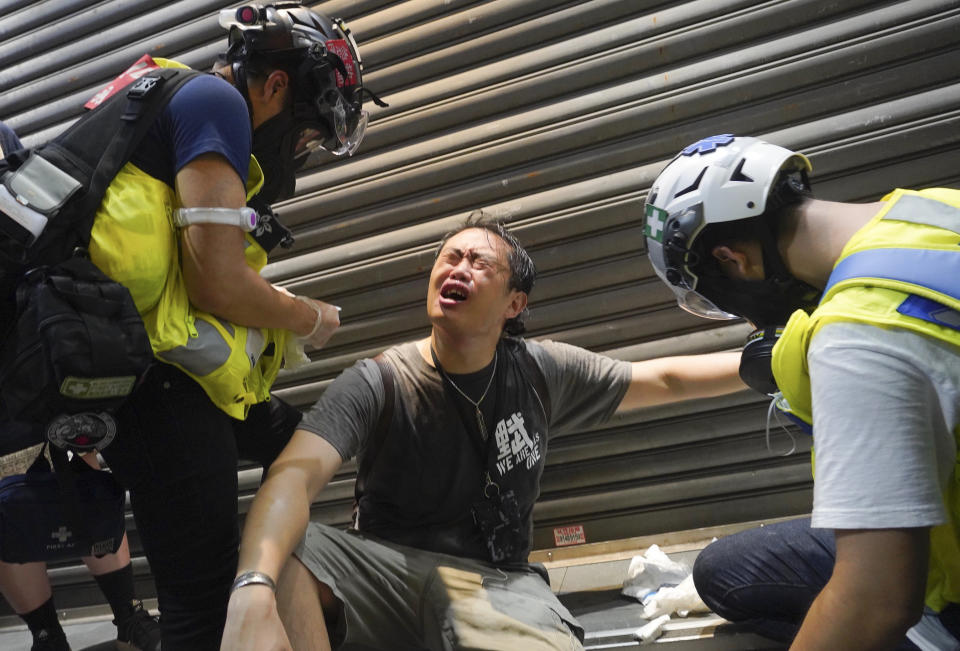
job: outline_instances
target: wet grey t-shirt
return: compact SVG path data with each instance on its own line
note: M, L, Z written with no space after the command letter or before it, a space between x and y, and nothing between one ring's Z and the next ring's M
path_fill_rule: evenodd
M548 390L551 416L548 435L590 427L608 420L616 410L627 390L631 376L631 364L563 343L544 340L537 342L524 340L524 345L537 362L544 376ZM375 429L384 401L384 391L379 369L374 361L366 359L345 370L327 389L319 400L305 415L299 427L317 434L329 442L345 461L357 455L365 446L368 436ZM393 350L409 365L426 374L436 374L435 370L423 360L415 343L406 343Z

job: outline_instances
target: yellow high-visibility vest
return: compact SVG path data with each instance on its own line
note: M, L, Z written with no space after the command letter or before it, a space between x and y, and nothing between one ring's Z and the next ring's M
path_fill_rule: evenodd
M281 367L287 337L296 335L286 330L239 326L202 311L190 304L180 264L179 233L173 222L174 211L180 207L174 189L131 164L127 163L112 181L97 212L92 230L89 250L92 261L111 278L128 288L141 315L157 359L178 367L199 383L213 402L230 416L243 420L252 405L269 399L269 390ZM248 232L245 243L245 257L247 265L259 272L267 262L266 252ZM248 201L263 185L263 172L252 155L246 187ZM176 62L157 58L155 62L164 67L186 67Z

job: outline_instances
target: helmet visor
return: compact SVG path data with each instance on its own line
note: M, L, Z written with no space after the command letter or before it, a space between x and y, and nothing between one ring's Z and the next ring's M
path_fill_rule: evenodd
M708 299L695 291L683 289L678 287L673 287L674 293L676 294L679 307L685 311L699 317L717 320L731 320L741 318L719 308Z
M358 113L356 125L350 131L345 131L345 135L341 138L338 132L338 139L341 145L337 148L330 151L337 156L352 156L358 149L364 137L369 118L368 112L362 110Z
M324 151L339 157L353 155L359 147L365 134L368 120L368 115L366 111L360 111L356 125L351 129L347 129L346 120L336 119L334 126L338 132L331 136L326 128L314 123L306 123L301 125L297 133L294 148L294 158L298 169L309 163L318 165L321 157L319 152Z

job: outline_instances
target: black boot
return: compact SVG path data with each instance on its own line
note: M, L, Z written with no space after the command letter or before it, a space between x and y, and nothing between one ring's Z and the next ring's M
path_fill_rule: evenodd
M30 651L71 651L64 632L59 622L52 597L43 604L33 611L19 615L27 625L33 638L33 643Z
M142 651L161 651L161 639L160 626L157 618L150 615L143 607L141 601L134 600L133 607L128 615L122 619L114 619L113 623L117 626L117 641L125 643Z
M62 629L58 632L52 633L46 629L42 629L33 635L33 643L31 647L31 651L71 651L71 648Z

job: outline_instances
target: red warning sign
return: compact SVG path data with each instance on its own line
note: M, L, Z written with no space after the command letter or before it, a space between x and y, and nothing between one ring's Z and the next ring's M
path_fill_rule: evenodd
M555 547L565 546L586 543L585 531L583 525L572 525L570 526L560 527L554 528Z

